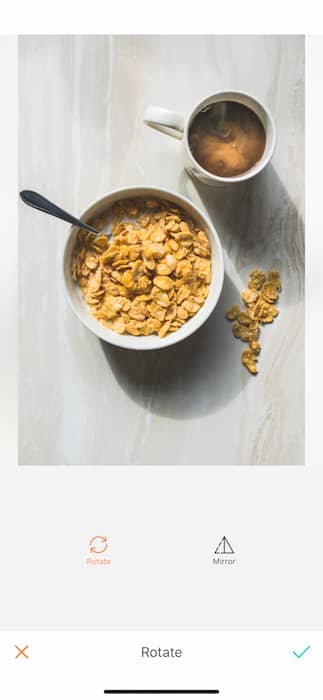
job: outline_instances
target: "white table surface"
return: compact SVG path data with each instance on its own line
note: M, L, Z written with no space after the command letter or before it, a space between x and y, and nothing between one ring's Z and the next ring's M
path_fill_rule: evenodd
M76 215L110 189L127 185L158 185L184 193L206 208L216 226L225 251L226 280L220 303L207 324L191 340L157 353L131 353L104 344L82 326L66 304L60 276L62 247L69 227L20 204L20 464L134 464L200 464L215 465L302 464L304 460L304 253L303 248L304 130L304 41L302 37L178 37L157 36L135 37L24 37L19 39L19 149L20 189L36 189ZM277 122L278 144L271 166L246 186L221 191L195 184L183 170L177 141L146 127L141 120L147 104L159 104L186 114L203 96L222 89L237 89L256 95L269 106ZM251 377L239 362L243 345L232 336L231 326L224 318L225 309L238 300L251 268L281 268L283 286L279 318L263 331L258 377Z

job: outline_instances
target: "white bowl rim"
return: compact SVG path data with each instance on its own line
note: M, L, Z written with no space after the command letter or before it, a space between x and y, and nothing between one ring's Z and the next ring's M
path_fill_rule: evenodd
M72 310L82 324L90 331L102 340L117 347L130 350L159 350L178 343L186 339L198 330L208 319L216 307L222 291L224 279L224 261L222 245L214 225L210 219L192 200L178 192L169 190L158 186L132 185L114 189L102 195L99 199L93 200L79 217L86 222L86 216L91 209L107 199L120 195L121 199L126 197L144 197L146 192L155 193L155 198L175 197L193 209L205 222L216 245L216 252L218 265L217 274L218 291L208 312L203 314L204 305L189 321L196 322L192 324L184 324L181 328L182 333L179 338L176 332L168 334L165 338L160 338L160 343L156 344L157 335L153 335L154 343L150 348L148 343L144 346L140 346L140 339L144 336L137 336L118 334L102 326L95 317L91 317L97 329L92 328L86 319L82 317L69 292L65 276L66 272L66 249L72 234L78 227L73 225L69 228L69 232L64 242L62 258L62 273L65 296ZM147 342L150 336L145 336ZM143 191L142 196L139 190Z

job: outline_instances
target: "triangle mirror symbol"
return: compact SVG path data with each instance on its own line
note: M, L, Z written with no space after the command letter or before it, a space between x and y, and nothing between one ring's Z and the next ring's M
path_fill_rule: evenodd
M234 554L234 551L232 547L226 537L224 536L221 540L217 547L215 551L215 553L228 554Z

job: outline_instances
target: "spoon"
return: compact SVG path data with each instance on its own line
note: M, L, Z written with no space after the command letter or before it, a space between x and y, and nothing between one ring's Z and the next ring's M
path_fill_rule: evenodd
M20 192L20 196L23 202L31 207L77 226L97 235L108 235L103 232L98 230L74 217L35 191L24 190Z

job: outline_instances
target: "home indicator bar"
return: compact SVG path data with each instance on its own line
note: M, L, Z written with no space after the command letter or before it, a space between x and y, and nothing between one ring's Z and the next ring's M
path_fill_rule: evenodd
M160 695L165 694L188 694L192 695L197 694L211 695L220 693L220 691L216 689L211 690L209 689L199 689L201 690L193 689L195 690L189 689L170 689L162 690L156 689L152 690L144 689L141 690L137 689L119 690L114 690L106 689L103 694L109 694L111 695L116 694L120 695L125 694L156 694Z

